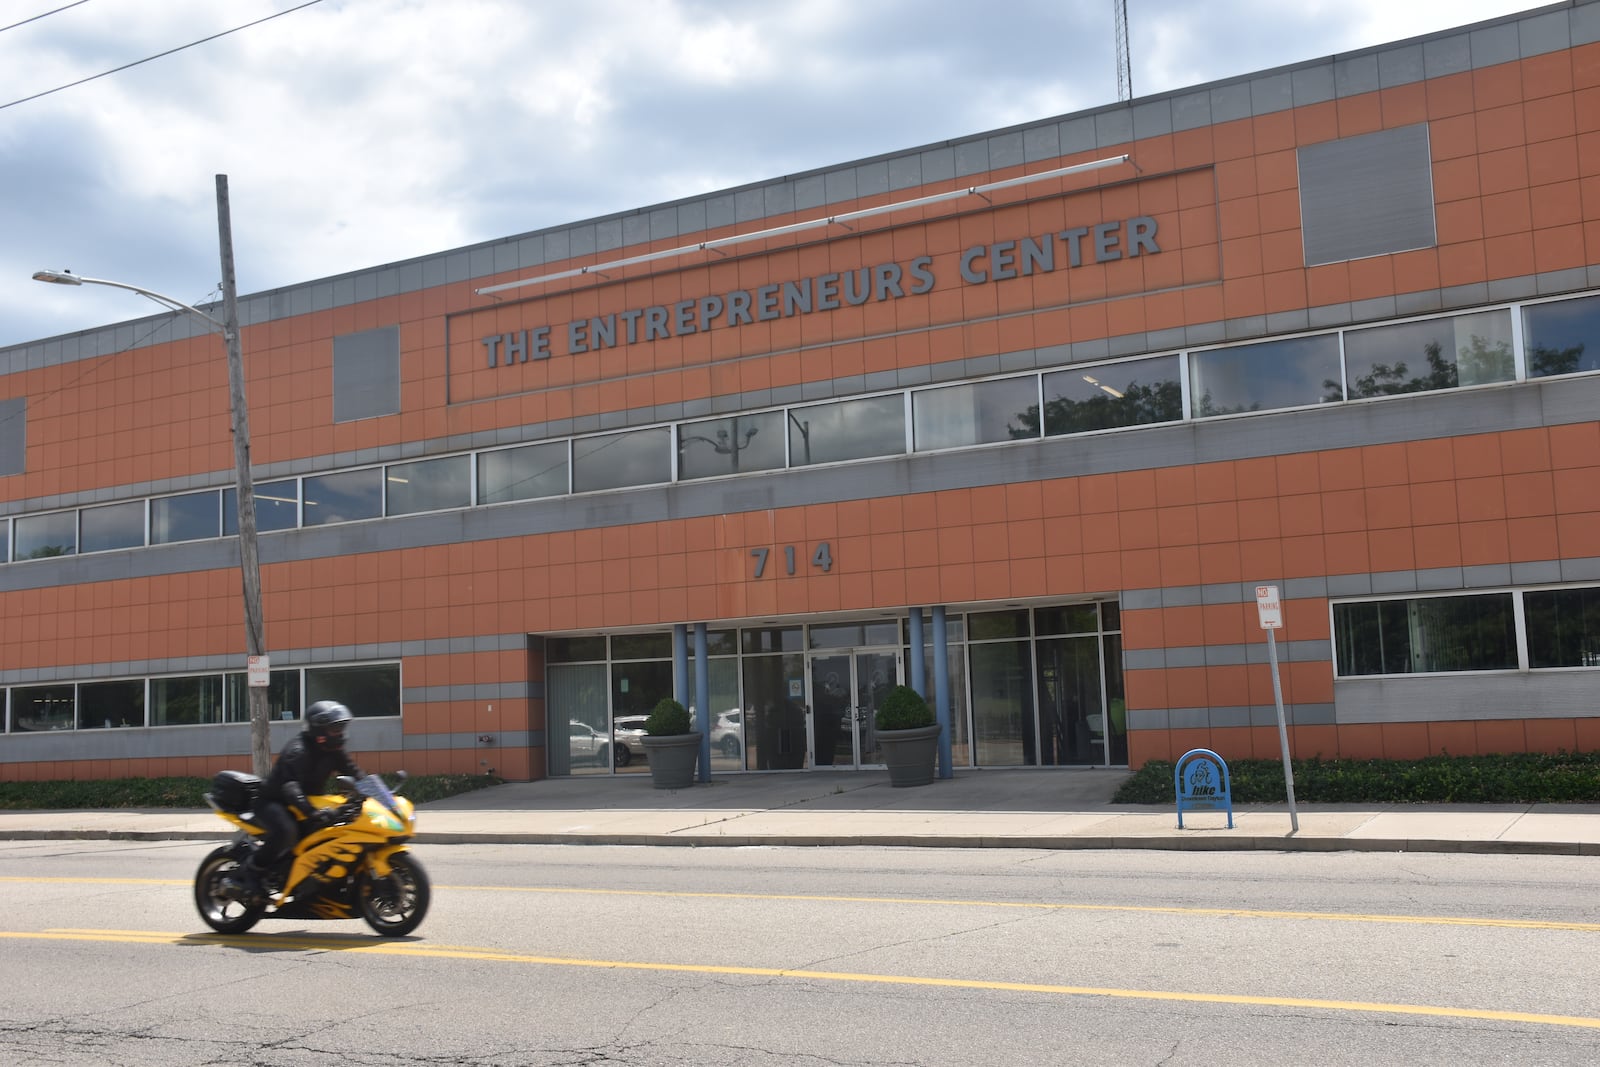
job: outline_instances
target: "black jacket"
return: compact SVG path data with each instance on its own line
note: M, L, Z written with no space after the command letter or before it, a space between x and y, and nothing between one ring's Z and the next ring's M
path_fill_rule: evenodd
M302 732L285 745L274 764L263 789L264 799L277 802L309 814L310 806L306 799L307 793L323 793L330 776L336 772L359 778L364 774L346 752L320 749L309 732Z

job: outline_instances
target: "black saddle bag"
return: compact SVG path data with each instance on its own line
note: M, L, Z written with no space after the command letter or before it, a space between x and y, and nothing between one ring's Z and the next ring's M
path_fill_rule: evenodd
M258 776L242 772L228 770L217 773L212 780L211 796L222 809L237 814L254 810L259 800L262 782Z

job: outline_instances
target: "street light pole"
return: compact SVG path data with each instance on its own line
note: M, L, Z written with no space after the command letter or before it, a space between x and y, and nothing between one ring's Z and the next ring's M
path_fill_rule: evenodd
M33 275L34 280L65 285L97 284L118 288L141 294L172 310L188 313L223 335L228 362L231 428L234 448L240 562L245 613L247 651L252 663L264 662L265 648L257 543L256 511L250 462L250 436L244 381L226 175L216 175L216 183L224 308L222 321L181 301L135 285L75 275L65 271L37 270ZM270 772L271 758L267 686L247 684L253 774L264 777Z

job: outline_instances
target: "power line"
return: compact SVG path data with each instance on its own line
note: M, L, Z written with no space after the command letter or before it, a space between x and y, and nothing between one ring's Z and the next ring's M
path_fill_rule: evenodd
M57 8L0 28L0 33L69 9L87 2L89 0L74 0L76 1Z
M308 0L294 7L172 49L85 78L0 105L0 110L27 102L113 74L226 36L316 4L322 0Z

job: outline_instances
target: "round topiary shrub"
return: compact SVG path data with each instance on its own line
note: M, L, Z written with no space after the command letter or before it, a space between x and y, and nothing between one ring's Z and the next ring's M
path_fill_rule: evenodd
M881 731L907 730L933 726L936 722L935 713L922 696L909 686L901 685L895 687L878 706L875 718L876 728Z
M645 726L646 734L650 736L672 736L693 733L692 719L687 709L675 699L668 697L660 700L647 719Z

